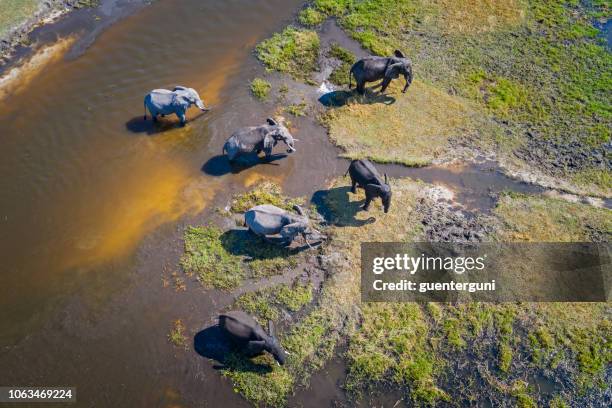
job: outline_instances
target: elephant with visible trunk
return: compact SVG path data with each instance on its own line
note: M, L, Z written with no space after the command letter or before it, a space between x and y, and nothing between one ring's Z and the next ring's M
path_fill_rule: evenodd
M248 210L245 214L245 223L252 232L257 235L262 237L268 241L273 242L268 236L279 234L281 238L279 244L284 245L290 245L297 235L302 235L307 245L311 248L313 248L306 237L313 236L317 239L326 239L320 233L310 226L308 218L304 214L302 209L298 206L293 207L299 215L293 214L285 210L272 205L258 205Z
M268 333L249 315L241 311L230 311L219 316L219 326L222 331L235 346L250 357L259 355L266 351L272 354L276 361L281 365L285 363L287 352L283 349L275 335L273 322L269 320L268 327Z
M164 89L156 89L148 93L144 99L144 107L145 109L144 120L146 120L147 108L151 114L153 121L157 121L157 115L164 116L170 114L175 114L179 117L181 125L185 125L186 119L185 114L188 108L195 105L203 111L210 110L204 106L204 102L200 99L199 95L194 89L181 86L176 86L172 91Z
M233 133L223 146L223 152L226 153L230 162L234 161L239 156L244 154L265 152L266 159L270 158L273 148L279 141L283 141L288 147L287 153L295 152L294 143L298 139L294 139L288 130L284 125L277 123L273 118L267 118L267 124L258 126L242 128Z
M365 86L366 82L374 82L382 79L381 86L381 93L384 93L386 89L392 80L398 78L400 74L404 76L406 83L402 92L405 93L410 85L413 78L411 61L403 55L401 51L396 50L393 57L384 57L372 56L361 59L354 64L351 69L349 75L349 90L352 86L351 78L354 76L356 81L357 91L361 94L365 94Z
M367 212L372 201L375 198L380 197L383 205L384 213L388 213L391 202L392 192L387 180L387 174L384 175L384 181L372 163L368 160L353 160L346 173L350 175L352 185L351 192L355 195L357 185L365 190L366 198L363 208Z

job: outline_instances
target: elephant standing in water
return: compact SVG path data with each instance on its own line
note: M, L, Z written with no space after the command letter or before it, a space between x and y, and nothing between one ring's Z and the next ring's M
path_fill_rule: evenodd
M374 82L382 79L381 86L381 93L384 93L392 79L397 79L401 73L404 77L406 82L402 92L405 93L410 85L413 78L411 61L403 55L401 51L395 50L393 57L386 57L372 56L361 59L354 64L351 69L349 75L349 90L352 86L351 80L353 75L356 81L357 91L361 94L365 94L365 86L366 82Z
M265 152L266 159L270 159L273 147L280 141L283 141L288 147L287 153L295 152L294 143L296 141L285 126L276 122L273 118L267 118L267 124L256 126L242 128L233 133L227 140L223 147L223 152L227 154L229 161L232 162L238 157L245 154Z
M144 120L146 120L147 108L151 114L153 121L157 121L157 115L163 116L174 113L179 117L181 125L185 125L186 119L185 114L187 110L191 105L195 105L203 111L209 110L204 104L199 95L194 89L181 86L176 86L172 91L164 89L156 89L147 94L144 99L144 107L145 109Z

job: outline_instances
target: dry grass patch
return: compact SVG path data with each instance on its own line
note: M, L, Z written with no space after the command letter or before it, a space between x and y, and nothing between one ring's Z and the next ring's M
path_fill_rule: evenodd
M450 140L477 134L476 115L466 100L450 95L443 91L417 80L412 85L405 95L401 93L402 81L395 81L389 88L389 95L396 99L394 103L360 103L353 99L349 104L329 112L325 120L328 127L330 136L334 143L343 148L345 152L343 156L354 159L367 158L380 162L391 162L414 166L421 166L429 164L435 159L445 154L448 150Z
M495 212L503 220L504 226L499 238L503 241L561 242L576 242L598 240L608 237L612 234L612 211L604 208L597 208L589 205L569 202L560 199L513 194L506 194L501 197Z
M450 34L467 34L488 32L516 26L522 24L525 19L525 5L523 0L431 0L430 2L437 14L434 18L437 25L440 31Z

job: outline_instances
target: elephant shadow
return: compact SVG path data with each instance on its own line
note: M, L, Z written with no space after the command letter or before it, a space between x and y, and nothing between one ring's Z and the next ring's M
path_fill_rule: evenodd
M370 104L381 103L387 105L392 104L396 102L396 98L388 95L382 94L372 91L376 86L373 88L368 88L364 95L360 95L354 90L350 91L340 90L329 92L323 95L318 99L321 104L327 107L340 107L350 103L363 104Z
M376 221L376 217L370 217L364 220L354 218L361 210L365 200L355 201L351 201L349 197L350 191L350 186L334 187L328 190L318 190L313 195L311 201L328 224L341 227L350 226L358 227L370 224Z
M239 160L238 160L231 164L225 155L216 155L207 160L203 165L201 169L205 174L213 176L222 176L229 173L236 174L260 164L275 165L279 165L275 161L285 158L288 154L273 154L267 159L263 159L253 153L248 155L241 156Z
M293 248L278 245L268 242L245 228L243 229L235 229L229 230L223 233L220 238L222 244L226 251L236 256L243 256L247 258L247 262L251 262L255 260L261 260L279 258L284 258L297 253L306 248L307 246L302 246ZM271 241L275 240L273 237Z
M194 350L201 356L207 358L217 361L221 365L214 365L215 369L239 371L247 371L261 373L267 373L273 371L269 365L256 363L252 361L249 357L242 353L237 349L222 331L219 326L215 324L204 329L195 334L193 341Z
M181 123L169 120L159 120L155 122L150 118L145 120L142 116L138 116L131 119L125 123L126 129L133 133L145 133L148 135L153 135L158 133L162 133L176 128L181 127Z

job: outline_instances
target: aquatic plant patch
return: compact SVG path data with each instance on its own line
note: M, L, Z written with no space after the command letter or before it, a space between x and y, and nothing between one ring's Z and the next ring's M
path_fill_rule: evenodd
M317 65L320 43L318 35L315 31L296 28L291 26L279 33L275 33L272 37L261 42L256 48L256 55L265 65L270 70L274 70L289 74L296 79L305 80L309 77L311 73L317 70L318 64Z
M254 78L251 82L250 86L251 92L255 97L261 100L265 100L267 98L272 86L269 82L263 79L259 78Z

